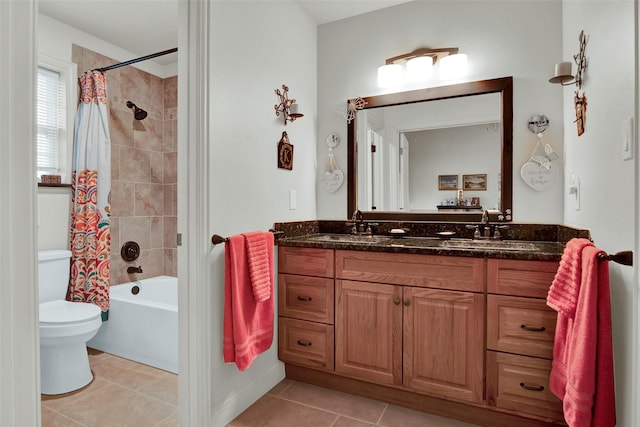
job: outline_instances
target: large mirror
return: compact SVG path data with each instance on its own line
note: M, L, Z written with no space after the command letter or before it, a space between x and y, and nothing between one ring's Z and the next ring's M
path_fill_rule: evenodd
M474 221L484 209L500 209L503 213L512 208L513 83L511 77L500 78L369 97L364 98L365 106L348 125L348 218L356 210L361 210L366 219L391 220Z

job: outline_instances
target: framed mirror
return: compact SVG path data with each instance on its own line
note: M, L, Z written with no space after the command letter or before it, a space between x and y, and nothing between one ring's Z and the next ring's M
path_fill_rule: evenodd
M365 219L409 221L475 221L484 209L498 209L504 212L512 209L513 149L513 86L512 77L499 78L368 97L364 99L365 105L348 125L348 190L347 217L351 218L354 211L361 210Z

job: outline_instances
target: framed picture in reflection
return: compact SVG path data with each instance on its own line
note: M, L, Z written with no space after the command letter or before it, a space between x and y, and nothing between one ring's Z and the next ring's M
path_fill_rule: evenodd
M487 191L487 174L474 174L472 175L463 175L463 190L476 191Z
M458 175L438 175L438 190L454 190L454 191L458 189Z

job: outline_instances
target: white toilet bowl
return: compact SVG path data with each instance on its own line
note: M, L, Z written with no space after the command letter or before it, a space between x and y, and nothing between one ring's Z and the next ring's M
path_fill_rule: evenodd
M93 378L89 365L86 342L96 334L102 324L100 308L94 304L57 300L41 303L39 307L40 318L41 382L41 393L46 394L59 394L69 392L83 387L91 382Z

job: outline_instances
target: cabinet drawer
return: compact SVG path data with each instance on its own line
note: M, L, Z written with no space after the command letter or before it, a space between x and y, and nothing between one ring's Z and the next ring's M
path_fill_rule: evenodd
M500 259L487 259L487 292L492 293L529 297L546 298L558 267L558 262L546 261L512 260Z
M278 274L278 305L279 315L294 318L330 324L334 324L334 284L333 279L316 277L292 275L288 274Z
M286 247L279 246L278 251L278 272L303 275L325 277L333 277L334 273L334 261L333 257L334 253L333 249L310 248Z
M551 367L551 361L543 359L508 354L499 352L487 351L487 403L491 406L507 409L552 419L558 421L563 421L562 402L549 390L549 374Z
M527 298L498 295L487 295L487 345L488 349L552 359L557 313L546 305L546 300L542 299Z
M278 333L279 335L279 359L284 362L302 366L332 370L334 369L334 326L311 322L291 319L283 317L279 317Z
M336 278L401 285L476 292L481 292L485 291L484 280L484 259L467 257L437 256L426 255L336 250Z

